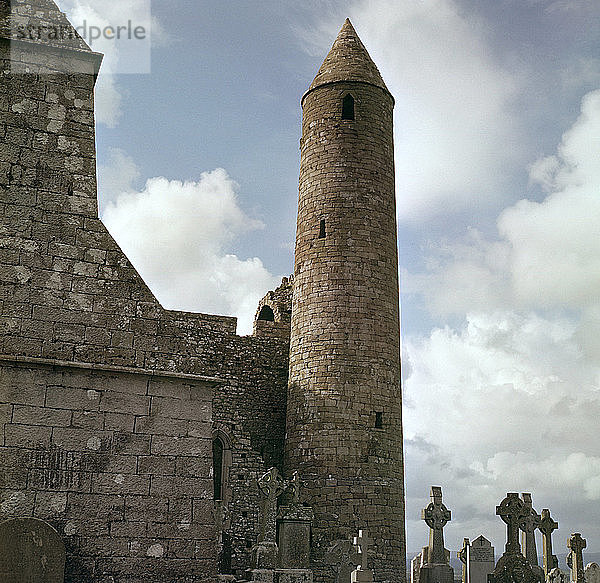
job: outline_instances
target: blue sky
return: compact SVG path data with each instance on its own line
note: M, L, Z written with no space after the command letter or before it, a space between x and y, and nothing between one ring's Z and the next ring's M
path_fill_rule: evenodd
M570 531L582 531L590 551L600 552L600 449L598 442L600 371L600 230L597 218L600 207L600 7L596 0L359 0L316 3L164 0L153 4L152 74L111 76L111 56L107 57L97 88L99 198L103 220L166 307L238 315L241 333L246 333L258 299L292 270L299 159L300 100L348 15L396 98L395 133L402 312L408 548L415 550L426 544L426 527L418 518L432 484L441 485L454 518L447 528L447 547L458 549L464 537L488 536L500 552L504 546L503 524L493 511L507 491L532 491L535 508L549 507L560 524L554 544L559 553ZM82 15L114 21L142 13L143 0L62 0L58 4L74 18Z

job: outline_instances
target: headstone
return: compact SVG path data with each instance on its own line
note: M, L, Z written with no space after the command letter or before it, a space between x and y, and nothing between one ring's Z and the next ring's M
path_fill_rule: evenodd
M373 572L368 569L368 564L369 548L373 540L368 537L367 531L363 530L359 530L358 536L353 538L353 543L356 548L360 558L360 563L351 575L351 583L369 583L373 582Z
M585 577L583 558L583 549L585 549L587 545L586 540L582 538L580 533L574 533L569 538L567 542L567 546L571 551L568 557L568 564L571 569L571 580L575 583L584 583Z
M552 543L552 532L558 528L558 523L552 519L549 509L543 509L542 511L540 524L538 527L543 537L543 567L547 578L552 569L558 568L558 558L553 554Z
M65 555L65 546L57 532L45 522L34 518L17 518L0 523L0 581L7 582L64 583Z
M457 557L463 563L462 570L462 583L469 583L469 572L470 550L470 542L468 538L463 538L463 545L461 550L457 552Z
M600 567L597 563L593 562L588 564L585 568L584 574L586 583L600 583Z
M538 583L538 578L525 558L521 553L521 547L519 541L519 526L530 513L517 493L509 493L496 509L496 513L507 524L507 541L504 553L496 565L492 574L488 575L488 583Z
M411 583L419 583L420 572L422 561L422 553L417 554L411 561L411 571L410 569L411 577Z
M277 499L284 490L284 483L277 469L273 467L258 479L258 488L262 498L262 508L260 529L257 543L252 551L252 568L248 574L250 580L271 583L274 579L274 570L277 566L278 550L276 539Z
M278 528L279 568L286 569L309 569L310 563L310 547L311 525L313 518L312 508L303 506L299 503L300 495L299 473L295 472L288 488L293 493L290 505L279 507L277 522Z
M540 582L544 582L545 574L542 568L539 567L538 562L535 534L541 523L541 517L534 509L532 503L532 497L530 493L522 493L522 497L527 513L526 517L520 522L519 527L522 532L523 554Z
M424 551L424 563L421 568L420 573L420 583L453 583L454 579L454 572L448 561L448 555L444 545L443 528L451 519L451 513L442 502L442 492L441 487L433 486L430 494L431 502L426 508L422 510L422 518L430 528L429 545L427 548L426 557Z
M336 574L335 583L351 583L351 575L360 561L360 557L357 550L350 539L346 540L338 540L332 543L325 556L326 563L333 566Z
M569 575L557 567L551 569L546 578L546 583L569 583Z
M495 555L494 548L489 540L481 535L471 542L469 553L469 563L468 567L470 583L486 583L488 575L494 572L495 564Z

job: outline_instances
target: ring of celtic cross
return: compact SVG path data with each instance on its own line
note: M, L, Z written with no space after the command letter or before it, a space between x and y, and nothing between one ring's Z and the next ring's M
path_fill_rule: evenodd
M519 497L506 497L497 508L497 513L506 524L520 525L529 515L530 511Z
M425 508L424 515L424 520L429 527L433 529L439 529L445 526L451 518L451 514L444 504L435 504L432 502Z
M264 474L258 481L258 485L262 493L268 498L272 496L276 497L283 492L283 481L277 470L274 469Z

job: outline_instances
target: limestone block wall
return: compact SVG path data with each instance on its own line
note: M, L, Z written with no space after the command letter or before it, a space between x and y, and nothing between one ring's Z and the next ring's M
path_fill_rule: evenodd
M291 331L286 458L286 471L301 470L307 501L316 511L313 554L319 581L326 581L335 575L325 556L334 539L347 539L360 528L367 529L375 541L374 567L378 581L402 581L405 575L402 436L399 343L399 306L393 146L392 97L384 88L363 82L333 82L312 88L303 99L300 182ZM354 119L342 119L342 103L349 94L354 100Z
M150 372L117 370L110 367L81 366L3 357L0 361L0 415L3 429L0 433L0 520L20 516L34 516L48 521L59 532L67 548L66 582L162 582L176 577L195 582L211 581L216 569L215 534L212 518L211 429L213 383L200 378L156 375Z
M280 286L276 289L267 293L260 301L256 313L253 334L256 336L264 336L289 340L292 304L293 280L293 276L289 278L284 277Z

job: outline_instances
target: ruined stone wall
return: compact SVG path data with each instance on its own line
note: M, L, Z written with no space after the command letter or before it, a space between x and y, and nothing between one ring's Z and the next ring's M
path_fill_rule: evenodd
M285 339L289 341L292 305L293 281L293 275L290 278L284 277L280 286L274 290L267 293L260 301L257 310L254 323L254 335Z
M18 515L48 518L67 543L68 583L95 581L163 581L167 572L186 581L201 581L215 573L217 556L211 479L213 430L225 431L230 438L232 462L227 480L230 493L225 526L231 540L232 568L240 572L249 566L249 550L256 541L259 502L256 479L270 465L282 466L287 374L288 344L286 338L237 337L235 318L169 311L163 309L97 217L93 104L93 89L100 57L71 45L66 49L0 38L0 435L3 441L0 450L0 520ZM33 5L48 19L54 3L40 0Z
M364 82L329 82L311 89L303 99L300 183L290 353L286 470L300 470L307 502L315 509L313 558L318 581L329 581L334 574L326 559L327 550L335 539L347 539L362 527L376 540L373 565L378 581L402 581L405 575L404 538L404 506L399 341L399 312L395 208L392 111L394 101L386 89ZM342 119L342 102L349 93L354 99L354 119Z
M223 431L230 439L232 446L232 461L227 482L228 493L224 518L224 533L230 538L232 558L231 564L233 573L242 574L250 564L251 548L257 541L259 521L260 500L256 480L272 465L283 471L283 448L285 433L286 392L288 373L289 342L270 338L238 337L233 341L227 366L223 371L223 384L217 386L213 406L215 429Z

